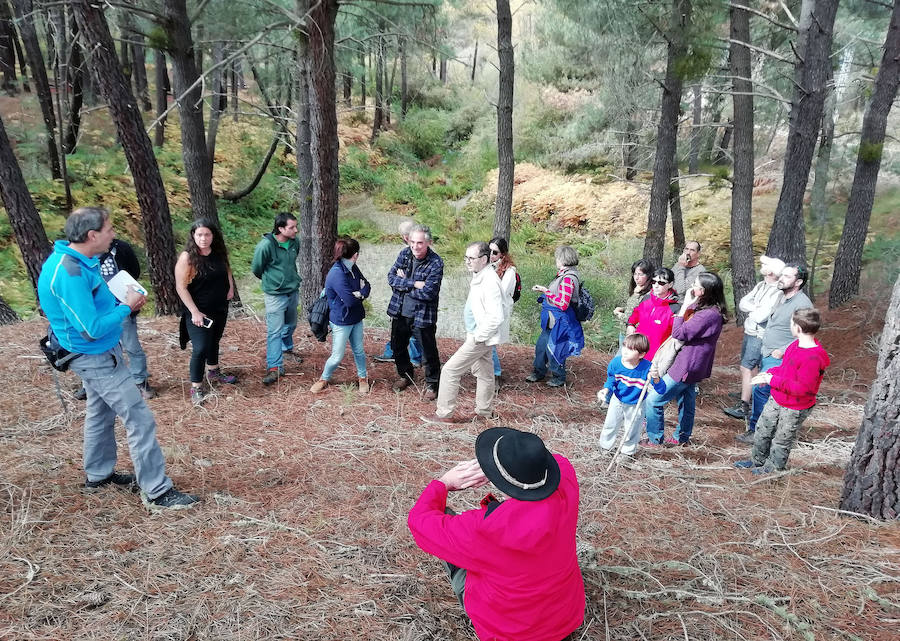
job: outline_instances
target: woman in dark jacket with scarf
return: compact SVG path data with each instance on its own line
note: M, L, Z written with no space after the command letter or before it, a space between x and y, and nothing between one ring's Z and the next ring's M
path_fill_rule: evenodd
M576 317L574 307L577 302L581 284L579 272L575 268L579 262L577 251L571 247L563 245L557 248L555 252L556 265L558 270L556 278L546 287L535 285L531 289L542 294L537 300L542 304L541 317L542 332L536 343L533 370L526 378L526 382L537 382L544 379L549 368L552 377L546 384L551 387L560 387L566 384L565 360L570 356L578 356L584 346L584 334L580 323Z
M642 446L650 448L665 446L689 445L694 423L696 398L696 384L711 375L716 346L727 313L723 283L717 275L707 272L701 272L685 295L685 300L679 312L675 315L671 336L684 343L668 370L662 378L666 385L666 391L661 395L652 388L647 394L646 426L647 438L640 442ZM677 400L679 411L679 425L673 436L664 438L664 417L665 405L673 399ZM659 374L654 363L649 374L655 381L659 381Z
M355 361L361 395L369 392L369 388L363 342L363 320L365 313L362 301L370 295L370 284L364 278L357 264L360 248L358 241L348 237L342 237L335 242L334 253L335 262L326 277L325 292L330 307L329 318L332 335L332 353L326 363L320 379L311 388L310 392L317 393L325 388L344 356L348 341Z

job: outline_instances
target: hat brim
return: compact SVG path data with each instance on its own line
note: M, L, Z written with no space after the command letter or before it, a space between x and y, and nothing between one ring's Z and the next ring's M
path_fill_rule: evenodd
M540 487L528 490L524 490L507 481L500 473L494 460L493 449L496 442L503 436L521 432L512 428L504 427L496 427L485 430L477 436L475 447L476 457L482 470L487 478L500 490L512 498L524 501L540 501L552 495L559 486L560 478L560 471L558 463L551 453L545 448L545 462L548 473L546 483Z

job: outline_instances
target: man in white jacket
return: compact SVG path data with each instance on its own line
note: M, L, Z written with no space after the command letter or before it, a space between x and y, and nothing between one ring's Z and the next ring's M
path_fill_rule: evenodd
M741 398L736 405L723 410L726 415L741 420L746 420L750 414L750 402L752 391L751 378L758 372L761 361L762 338L765 331L767 322L782 292L777 287L778 279L786 264L780 259L764 256L760 257L760 273L765 277L754 288L739 301L739 309L748 314L743 324L744 332L740 360L740 370L742 378Z
M503 294L500 280L495 271L489 268L490 248L486 242L474 242L467 247L465 255L465 265L473 275L463 313L466 330L466 339L457 351L441 368L436 414L422 419L430 423L444 424L459 423L462 419L454 414L461 378L469 369L476 378L475 414L488 419L497 417L492 408L495 388L493 372L492 352L493 346L508 341L509 329L503 304Z

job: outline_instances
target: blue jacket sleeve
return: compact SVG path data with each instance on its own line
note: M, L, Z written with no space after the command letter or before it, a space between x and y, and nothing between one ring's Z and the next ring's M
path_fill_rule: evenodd
M105 336L118 327L131 312L131 307L118 303L108 314L100 315L97 311L89 282L83 274L79 276L64 276L60 274L51 282L50 289L52 294L58 297L61 309L67 320L82 336L85 340L93 341ZM106 294L111 297L113 295L107 289Z
M363 281L366 283L360 288L360 292L364 299L369 297L371 290L371 285L369 281L365 278L360 269L356 266L354 266L355 271L357 276L361 282Z

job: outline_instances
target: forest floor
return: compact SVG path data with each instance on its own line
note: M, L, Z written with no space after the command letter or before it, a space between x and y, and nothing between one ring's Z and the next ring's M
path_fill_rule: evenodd
M178 349L175 318L141 319L140 332L159 397L150 401L171 477L180 489L199 494L203 503L189 511L150 516L137 497L112 488L90 494L82 490L81 433L84 406L70 396L77 384L72 374L61 374L61 399L35 345L44 325L39 319L0 329L0 639L242 639L379 640L474 639L473 630L452 595L437 560L418 550L407 530L406 515L426 483L457 461L472 458L474 438L486 424L473 422L452 428L426 426L419 417L434 410L414 389L393 393L394 366L371 362L372 393L358 397L349 357L325 392L315 397L306 391L319 374L330 348L298 331L302 364L289 363L287 375L273 387L261 386L266 328L253 315L230 321L223 340L222 366L242 376L239 385L219 387L205 407L193 408L187 397L187 353ZM502 424L533 431L573 462L582 486L577 550L588 593L587 618L573 639L850 639L887 641L900 639L900 533L899 526L844 516L837 512L843 476L876 367L876 342L887 301L875 296L826 316L821 341L833 357L816 408L806 423L786 474L757 478L731 465L748 454L733 438L744 426L721 413L738 387L739 328L729 325L722 337L712 378L701 384L693 446L638 456L635 466L608 468L594 444L604 417L594 402L610 355L589 350L570 362L570 386L559 390L523 383L533 357L531 345L502 347L505 381L496 401ZM450 498L456 510L475 507L483 492L459 492ZM388 335L384 329L367 330L367 354L379 353ZM474 381L465 378L459 409L472 411ZM131 468L121 429L119 469ZM443 360L449 357L459 341L439 340Z

